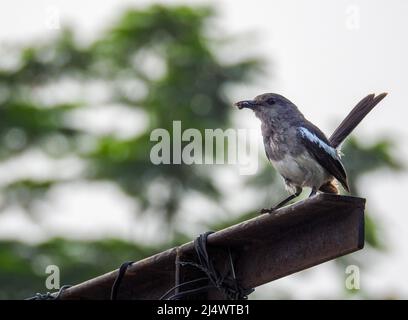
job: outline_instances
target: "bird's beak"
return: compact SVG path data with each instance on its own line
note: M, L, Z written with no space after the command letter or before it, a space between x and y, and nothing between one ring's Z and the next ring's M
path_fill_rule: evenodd
M246 108L252 109L257 105L255 101L251 100L243 100L245 101L240 101L235 103L234 105L238 107L239 109Z

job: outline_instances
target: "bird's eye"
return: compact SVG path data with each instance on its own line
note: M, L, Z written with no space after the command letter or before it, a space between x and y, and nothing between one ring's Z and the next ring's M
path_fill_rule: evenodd
M270 105L272 105L276 103L275 99L273 98L269 98L268 100L267 98L267 103Z

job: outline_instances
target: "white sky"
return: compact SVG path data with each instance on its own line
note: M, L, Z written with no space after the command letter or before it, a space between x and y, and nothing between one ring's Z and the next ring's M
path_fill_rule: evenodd
M243 33L249 36L247 41L241 42L242 52L236 47L235 55L258 53L269 60L268 76L256 85L238 87L229 93L233 100L252 97L263 92L279 92L297 104L306 116L329 134L358 100L368 93L388 91L389 95L374 112L368 116L355 132L362 140L371 141L386 134L397 139L396 153L404 160L408 158L408 133L406 103L408 99L407 87L408 81L408 43L405 36L408 25L408 2L403 0L328 1L320 0L299 1L289 0L261 1L159 1L163 3L211 3L219 9L218 28L209 32L234 35ZM82 237L94 237L109 235L138 240L157 233L159 226L150 227L149 218L144 216L136 230L129 230L128 221L133 219L131 202L112 186L103 184L89 185L80 183L74 187L62 186L51 195L50 202L44 205L41 219L46 221L47 235L59 234ZM408 219L402 203L408 189L408 175L383 172L366 179L363 186L370 207L385 231L384 236L390 250L387 254L374 254L372 268L362 275L362 284L373 296L390 295L408 296L408 231ZM0 48L5 43L45 38L53 35L56 31L49 28L49 16L56 8L62 21L73 25L79 31L81 39L85 41L92 38L120 13L120 9L129 5L140 6L152 3L151 1L119 1L115 0L55 1L3 0L0 5ZM339 271L328 263L300 274L276 281L270 285L285 292L295 292L297 298L320 297L335 297L344 290L335 277ZM45 235L20 212L14 210L0 217L0 238L12 236L26 240L40 240ZM237 124L258 129L258 121L239 114ZM18 165L0 169L0 179L5 171L21 170ZM23 168L30 172L38 172L39 168ZM269 288L260 288L258 292L267 293ZM82 213L85 206L89 214ZM69 192L70 198L63 195Z

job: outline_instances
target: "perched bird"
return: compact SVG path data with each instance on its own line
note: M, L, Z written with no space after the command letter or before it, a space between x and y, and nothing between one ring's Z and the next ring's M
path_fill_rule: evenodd
M338 194L338 190L335 179L349 192L349 188L346 172L340 158L340 146L343 141L362 120L388 93L383 93L376 96L372 94L368 95L357 104L329 138L316 126L306 119L294 104L283 96L273 93L265 93L256 97L252 100L240 101L234 104L240 109L245 108L253 110L257 118L261 119L261 127L266 156L285 181L286 186L291 195L270 209L262 209L260 213L272 213L278 208L284 205L301 194L303 187L311 187L310 197L319 192Z

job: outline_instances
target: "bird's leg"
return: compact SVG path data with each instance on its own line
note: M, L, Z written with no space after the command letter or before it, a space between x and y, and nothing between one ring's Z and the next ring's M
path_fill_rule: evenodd
M316 195L317 191L317 188L316 187L312 187L311 194L310 192L309 198L315 195Z
M261 214L268 213L272 213L276 210L283 206L287 203L293 199L297 197L301 194L302 190L302 188L298 187L296 190L296 192L285 199L275 206L271 208L267 209L267 207L265 210L265 208L260 211Z

